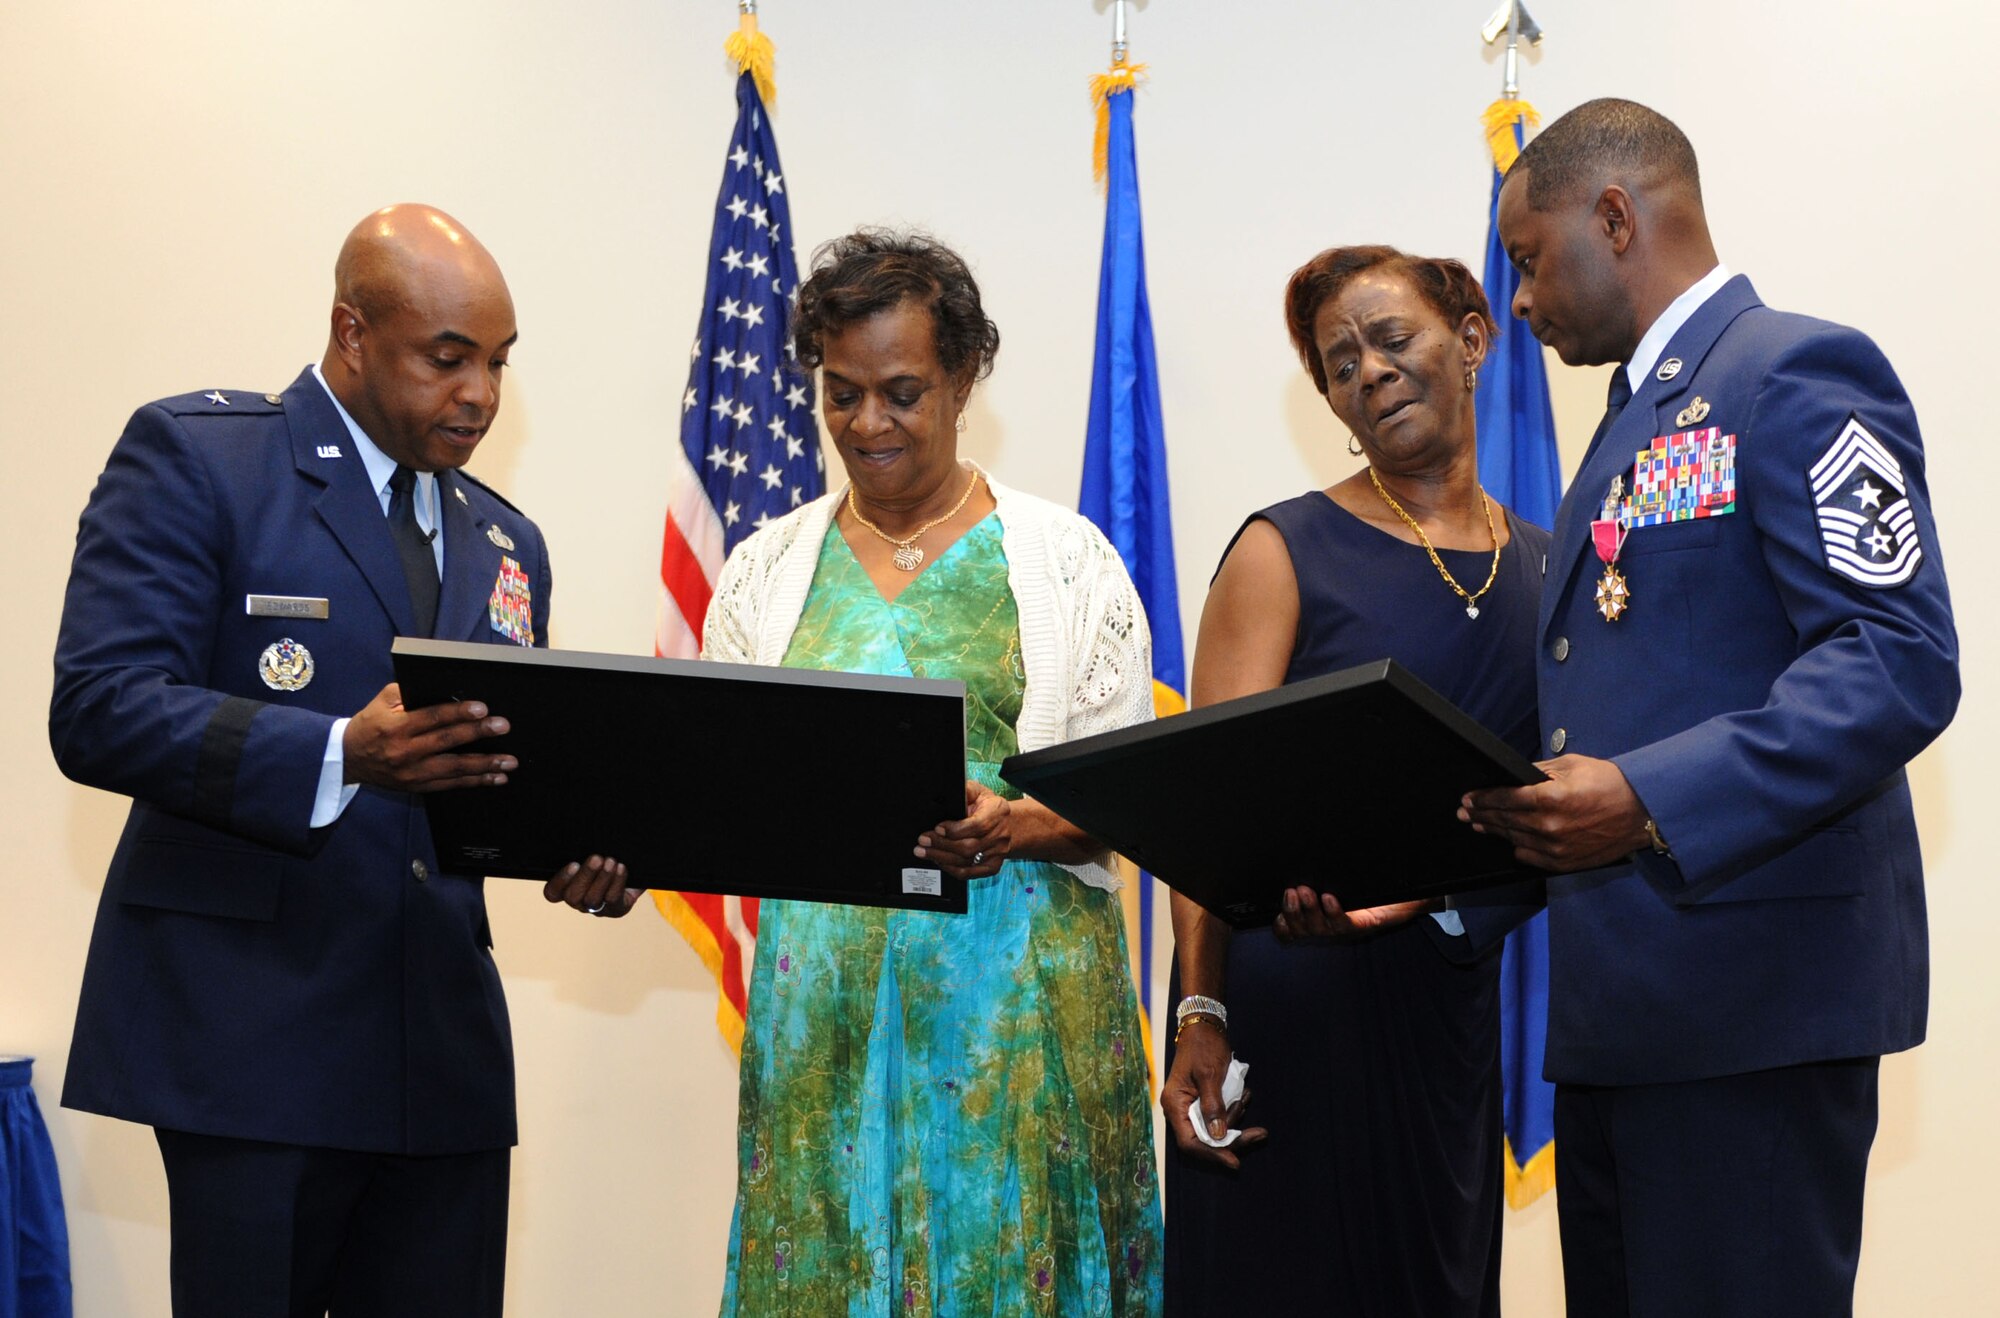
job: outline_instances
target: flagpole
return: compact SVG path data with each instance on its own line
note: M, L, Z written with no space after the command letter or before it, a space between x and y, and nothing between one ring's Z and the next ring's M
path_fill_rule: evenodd
M1127 12L1128 0L1113 0L1112 10L1113 16L1113 32L1111 54L1113 65L1124 63L1128 53L1127 30Z
M1502 99L1513 100L1519 97L1519 46L1524 37L1530 46L1539 46L1543 32L1519 0L1506 0L1482 26L1482 36L1486 44L1492 45L1504 34L1506 38Z

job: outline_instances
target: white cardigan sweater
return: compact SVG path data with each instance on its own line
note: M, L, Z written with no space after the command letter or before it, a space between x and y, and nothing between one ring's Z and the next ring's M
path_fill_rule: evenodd
M1153 718L1150 633L1141 603L1116 550L1087 518L1039 498L1010 490L987 478L997 505L1010 588L1017 606L1025 683L1016 739L1024 752ZM768 524L739 544L722 567L704 625L703 658L777 666L786 652L805 603L824 541L845 493L843 488ZM1120 883L1107 852L1090 862L1066 867L1091 886L1115 890Z

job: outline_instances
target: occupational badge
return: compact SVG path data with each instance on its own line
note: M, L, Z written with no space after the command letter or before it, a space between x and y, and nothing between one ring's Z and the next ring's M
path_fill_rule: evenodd
M489 524L487 528L487 536L490 542L503 551L512 551L516 548L514 542L497 525Z
M268 646L259 657L258 670L263 681L270 689L286 692L299 691L308 685L313 678L315 670L313 658L305 646L289 638L284 638Z
M489 620L493 630L522 646L533 646L534 640L531 588L529 581L519 564L513 558L504 556L489 603Z
M1675 419L1676 426L1685 429L1695 426L1705 419L1711 410L1710 405L1697 394L1689 406L1678 413Z
M1893 588L1909 582L1923 561L1917 525L1899 462L1853 415L1809 473L1825 559L1829 569L1861 585L1873 588Z

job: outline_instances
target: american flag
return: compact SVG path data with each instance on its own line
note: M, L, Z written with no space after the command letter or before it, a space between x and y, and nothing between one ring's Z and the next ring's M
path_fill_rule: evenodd
M655 648L661 656L691 658L698 654L703 623L717 575L728 552L751 531L824 493L825 481L810 374L797 368L786 331L797 282L786 187L769 119L750 72L743 72L737 82L738 112L717 201L703 303L682 401L679 452L672 457L661 563L662 597ZM757 926L756 899L655 891L661 912L695 949L719 982L718 1025L732 1047L740 1047Z
M670 657L695 657L713 584L727 553L748 533L823 493L825 484L810 374L797 368L786 331L797 279L785 185L771 126L750 74L738 78L736 122L718 196L703 301L681 408L680 456L673 460L661 566L663 593L655 652Z

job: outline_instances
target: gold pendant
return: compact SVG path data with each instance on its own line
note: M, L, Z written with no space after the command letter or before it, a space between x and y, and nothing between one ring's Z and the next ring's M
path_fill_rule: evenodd
M1465 610L1468 618L1475 619L1479 616L1480 611L1477 606L1476 602L1468 600Z
M924 552L914 545L904 544L897 546L892 557L893 564L897 569L907 572L915 572L924 560Z
M1596 607L1605 620L1615 622L1629 606L1630 593L1625 579L1613 564L1607 563L1603 576L1598 581L1595 598Z

